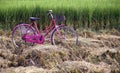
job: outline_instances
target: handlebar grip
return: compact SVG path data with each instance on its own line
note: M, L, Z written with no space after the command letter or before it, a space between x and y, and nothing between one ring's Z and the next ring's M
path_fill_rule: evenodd
M53 13L53 11L51 10L49 10L49 13Z
M47 15L49 15L53 13L52 9L51 11L50 9L47 13Z
M53 13L52 9L51 11L50 9L47 14L49 16L51 16L52 20L54 18Z

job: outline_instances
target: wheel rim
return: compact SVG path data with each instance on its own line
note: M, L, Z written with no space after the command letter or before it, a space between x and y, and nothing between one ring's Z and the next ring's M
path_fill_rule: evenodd
M31 42L26 42L23 37L25 34L34 35L35 33L33 29L32 28L31 29L29 25L21 25L17 26L13 32L12 38L13 42L13 43L15 46L16 47L23 47L31 45L35 44ZM28 29L29 28L29 31Z
M53 33L52 41L53 45L62 46L73 46L77 44L78 38L77 33L74 31L75 30L69 27L65 26L64 27L60 27L56 29ZM58 35L58 30L60 33L60 35Z
M24 40L22 40L22 34L20 28L19 27L17 28L16 29L14 32L13 38L14 36L13 40L14 44L16 47L20 47L20 46Z

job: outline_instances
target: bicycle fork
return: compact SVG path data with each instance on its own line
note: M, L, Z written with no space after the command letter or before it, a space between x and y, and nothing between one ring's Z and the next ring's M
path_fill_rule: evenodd
M65 35L64 35L57 29L56 28L57 34L60 36L57 36L61 39L65 39Z

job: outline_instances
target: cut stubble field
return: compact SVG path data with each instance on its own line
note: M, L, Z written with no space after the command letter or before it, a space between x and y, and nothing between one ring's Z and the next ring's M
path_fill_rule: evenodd
M103 73L112 73L114 72L119 73L120 71L120 36L119 35L105 34L103 33L99 34L94 32L80 31L82 32L77 34L79 34L79 44L76 46L71 45L67 46L55 46L48 43L42 44L44 45L36 44L33 46L24 46L20 48L15 48L12 43L11 39L11 35L8 35L7 33L0 36L0 73L22 73L20 72L27 73L35 72L38 73L46 73L51 72L60 73L64 73L68 72L73 73L83 73L81 72L88 73L94 72Z

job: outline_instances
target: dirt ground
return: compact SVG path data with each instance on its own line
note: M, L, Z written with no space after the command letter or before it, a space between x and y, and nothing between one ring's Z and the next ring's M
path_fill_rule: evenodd
M120 33L114 34L110 34L100 33L98 34L94 32L79 32L79 44L76 46L70 45L70 47L60 46L56 46L49 44L42 44L44 45L37 44L33 45L35 46L30 46L19 48L15 48L11 40L11 35L5 34L1 35L0 38L0 73L120 73Z

